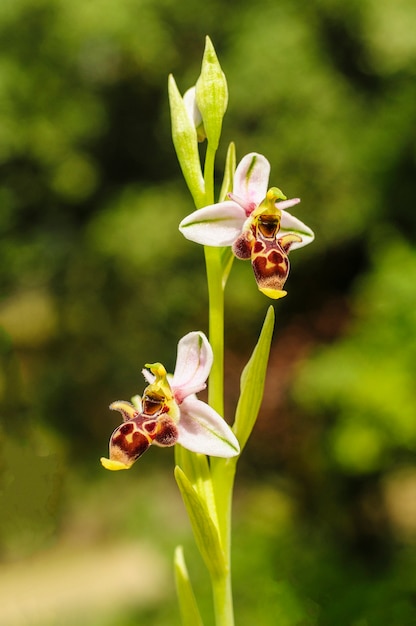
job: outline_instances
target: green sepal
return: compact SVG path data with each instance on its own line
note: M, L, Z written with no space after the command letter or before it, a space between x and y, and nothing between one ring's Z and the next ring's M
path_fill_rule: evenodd
M259 339L250 359L242 372L240 384L240 397L237 405L233 430L239 442L241 451L245 445L255 424L262 401L270 347L273 334L275 317L273 307L269 306Z
M226 569L223 551L220 543L219 534L210 514L206 503L199 495L181 468L176 466L174 472L175 478L181 493L190 521L197 546L209 572L213 578L217 579L224 575Z
M222 126L222 122L228 103L228 91L226 79L220 65L213 45L209 37L206 37L206 43L202 62L201 73L196 84L196 102L202 117L205 131L208 141L213 149L217 150L221 133Z
M174 557L174 565L175 581L181 616L182 626L203 626L203 622L199 610L187 569L184 557L182 545L176 547Z
M193 197L195 204L198 208L204 206L205 200L205 186L201 168L197 136L197 132L194 125L189 116L182 98L175 81L171 74L168 80L168 89L171 115L172 135L175 150L187 185Z

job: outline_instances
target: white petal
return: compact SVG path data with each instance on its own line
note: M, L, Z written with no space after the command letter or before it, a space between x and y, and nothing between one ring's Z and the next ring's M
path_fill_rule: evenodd
M178 343L177 358L174 374L171 383L171 387L174 393L176 402L179 404L189 395L196 393L206 387L205 383L211 370L213 359L213 354L212 349L204 333L197 331L193 331L184 336Z
M262 155L257 153L251 153L242 158L234 174L233 195L245 200L246 206L246 210L252 211L266 196L270 171L270 164L266 158Z
M246 216L244 210L236 203L232 201L227 201L216 204L207 206L192 213L182 220L179 226L180 232L189 240L205 245L214 246L230 246L241 233Z
M179 436L177 442L186 448L192 451L207 455L228 458L235 456L239 453L240 449L238 441L228 425L217 412L205 403L192 396L185 400L180 407L181 414L178 426Z
M196 129L202 122L202 117L196 103L195 90L195 85L185 92L183 99L189 117Z
M282 214L279 236L282 234L293 233L302 237L302 241L293 243L291 246L291 250L292 250L306 246L314 240L314 234L312 230L301 221L283 209Z

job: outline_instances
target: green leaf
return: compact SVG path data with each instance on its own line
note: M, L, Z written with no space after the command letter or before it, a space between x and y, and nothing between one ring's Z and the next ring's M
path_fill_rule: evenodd
M219 203L225 200L229 192L232 192L233 188L233 183L234 175L236 167L236 157L235 146L234 142L230 142L227 152L226 161L224 171L224 175L222 184L219 196Z
M207 36L200 76L196 84L196 99L197 105L202 117L205 131L208 141L215 151L218 147L222 126L222 122L228 103L228 91L226 79L220 65L211 40Z
M222 202L227 198L227 194L233 190L233 184L234 174L236 167L235 143L230 142L227 153L223 180L219 196L219 201ZM225 288L233 263L235 257L230 246L228 246L221 249L222 282L223 290Z
M210 471L207 456L199 453L192 452L179 444L175 446L175 463L180 466L196 490L200 493L200 485L201 485L210 479Z
M206 504L211 513L211 517L216 520L215 500L213 491L210 468L207 456L199 453L191 452L179 444L175 445L175 462L183 471L200 497Z
M193 123L189 116L182 98L172 75L170 75L168 82L169 100L171 113L172 135L173 141L178 159L187 185L193 197L195 204L198 208L205 204L205 187L201 167L198 147L197 132Z
M174 567L176 587L183 626L203 626L203 622L199 610L187 569L184 557L182 546L176 546L174 558Z
M241 391L239 400L237 405L234 425L233 430L239 441L241 449L244 447L251 433L258 415L263 396L264 386L270 349L274 326L274 308L270 306L267 313L259 339L250 359L242 372L240 386Z
M220 543L219 534L205 502L193 487L190 481L180 467L176 466L174 472L175 478L181 493L191 524L196 543L202 557L212 577L217 579L225 574L225 561L223 551Z
M231 246L221 248L221 255L222 277L222 286L224 291L235 257L233 253Z

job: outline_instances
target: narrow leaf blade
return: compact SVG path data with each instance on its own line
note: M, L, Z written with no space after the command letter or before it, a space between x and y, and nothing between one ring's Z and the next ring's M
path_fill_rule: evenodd
M176 588L178 597L181 616L183 626L203 626L203 622L199 610L187 569L184 557L182 546L178 546L175 551L174 560L174 567Z
M189 451L179 444L175 444L175 461L185 474L198 494L205 502L211 512L211 517L215 516L215 502L211 479L210 468L207 456ZM212 512L214 509L214 515Z
M225 561L223 552L220 544L219 533L210 515L207 507L205 503L198 494L181 468L176 466L174 472L176 481L180 490L190 521L197 546L210 574L215 578L219 578L224 574L225 568Z
M245 445L251 433L258 415L263 396L264 386L270 349L274 326L274 308L270 306L267 313L259 339L250 359L242 372L240 386L241 390L239 399L236 410L235 420L233 428L242 449Z
M219 196L219 201L222 202L227 198L227 194L233 190L233 184L234 174L236 167L236 155L235 146L234 142L230 142L227 152L224 174L223 180Z

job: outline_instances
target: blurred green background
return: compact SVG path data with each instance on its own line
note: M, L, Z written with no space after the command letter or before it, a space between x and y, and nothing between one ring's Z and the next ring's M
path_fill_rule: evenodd
M145 362L161 361L173 369L178 338L192 329L207 330L207 299L202 248L180 237L176 225L193 208L178 168L171 140L166 81L172 71L182 92L196 82L206 34L211 36L229 83L230 99L218 161L219 180L228 141L236 141L238 159L251 150L265 154L272 164L271 183L303 201L295 213L317 232L314 244L292 255L287 298L276 303L277 323L263 408L239 469L235 500L234 575L238 626L410 626L416 624L416 250L415 171L416 149L416 4L411 0L262 0L205 0L2 0L0 4L0 558L0 626L87 626L179 625L170 564L174 545L182 541L201 601L212 619L207 583L172 476L173 450L152 449L130 473L108 474L98 465L118 417L107 410L110 401L129 398L143 389L141 369ZM233 418L240 372L254 345L269 301L256 290L249 263L235 262L226 295L226 353L227 419Z

